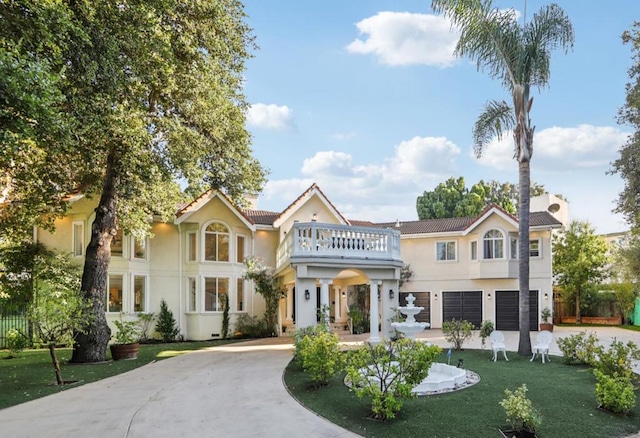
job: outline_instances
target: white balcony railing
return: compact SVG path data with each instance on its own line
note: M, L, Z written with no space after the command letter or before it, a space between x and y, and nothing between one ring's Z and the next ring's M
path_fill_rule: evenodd
M279 246L277 252L277 269L289 263L293 259L301 257L345 258L360 259L401 261L400 250L400 232L396 230L371 227L359 227L312 222L308 223L295 223Z

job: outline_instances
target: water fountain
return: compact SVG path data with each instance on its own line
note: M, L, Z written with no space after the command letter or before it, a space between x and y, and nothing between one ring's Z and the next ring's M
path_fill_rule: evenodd
M415 298L411 292L406 299L407 306L403 307L398 307L399 311L406 316L406 320L401 322L392 322L391 324L395 329L404 334L405 337L411 339L415 339L417 333L430 326L429 323L415 321L415 315L424 310L424 307L414 306Z
M411 390L418 395L423 395L434 394L453 391L473 385L479 381L479 377L477 374L462 368L462 361L459 361L459 366L457 367L442 363L433 363L429 370L428 376L422 382ZM406 299L407 306L403 307L397 307L399 311L406 316L406 320L401 322L392 322L391 325L397 330L404 334L406 338L415 339L417 333L430 326L429 323L415 321L415 316L425 308L413 305L416 298L410 293Z

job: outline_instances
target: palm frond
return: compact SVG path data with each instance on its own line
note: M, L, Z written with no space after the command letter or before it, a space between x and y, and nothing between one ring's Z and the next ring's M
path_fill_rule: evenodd
M505 100L501 101L491 100L486 103L484 110L480 115L475 124L473 129L474 149L476 157L481 157L484 147L489 141L495 137L501 140L505 132L513 129L516 123L513 109Z

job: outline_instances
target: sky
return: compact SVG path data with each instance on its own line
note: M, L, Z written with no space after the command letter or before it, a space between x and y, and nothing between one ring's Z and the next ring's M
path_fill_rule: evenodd
M348 219L382 222L417 220L416 198L452 177L463 177L468 188L481 180L518 183L518 165L513 156L513 138L509 135L488 144L480 160L473 154L472 127L488 99L510 100L500 80L492 79L469 60L452 56L457 37L446 20L432 11L428 0L244 0L246 14L258 47L246 65L244 92L251 106L247 114L247 126L251 134L254 156L269 170L268 181L258 201L259 210L282 211L314 182ZM629 45L622 44L621 35L640 19L640 0L558 0L574 26L575 44L570 52L553 51L548 88L532 90L531 123L535 126L534 153L531 162L531 180L569 201L570 220L588 221L598 233L620 232L629 228L621 215L612 213L625 182L618 176L607 173L633 128L617 123L617 114L625 99L625 89L633 54ZM494 5L502 9L515 9L521 21L551 2L536 0L526 0L494 0Z

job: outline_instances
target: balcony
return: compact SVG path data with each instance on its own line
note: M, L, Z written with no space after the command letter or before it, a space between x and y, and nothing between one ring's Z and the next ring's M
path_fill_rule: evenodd
M280 244L277 251L277 266L278 270L297 260L301 261L315 258L349 260L401 261L400 250L400 232L396 230L371 227L360 227L309 222L311 223L294 223L284 239Z
M485 259L469 263L469 279L513 279L519 277L519 265L517 259Z

